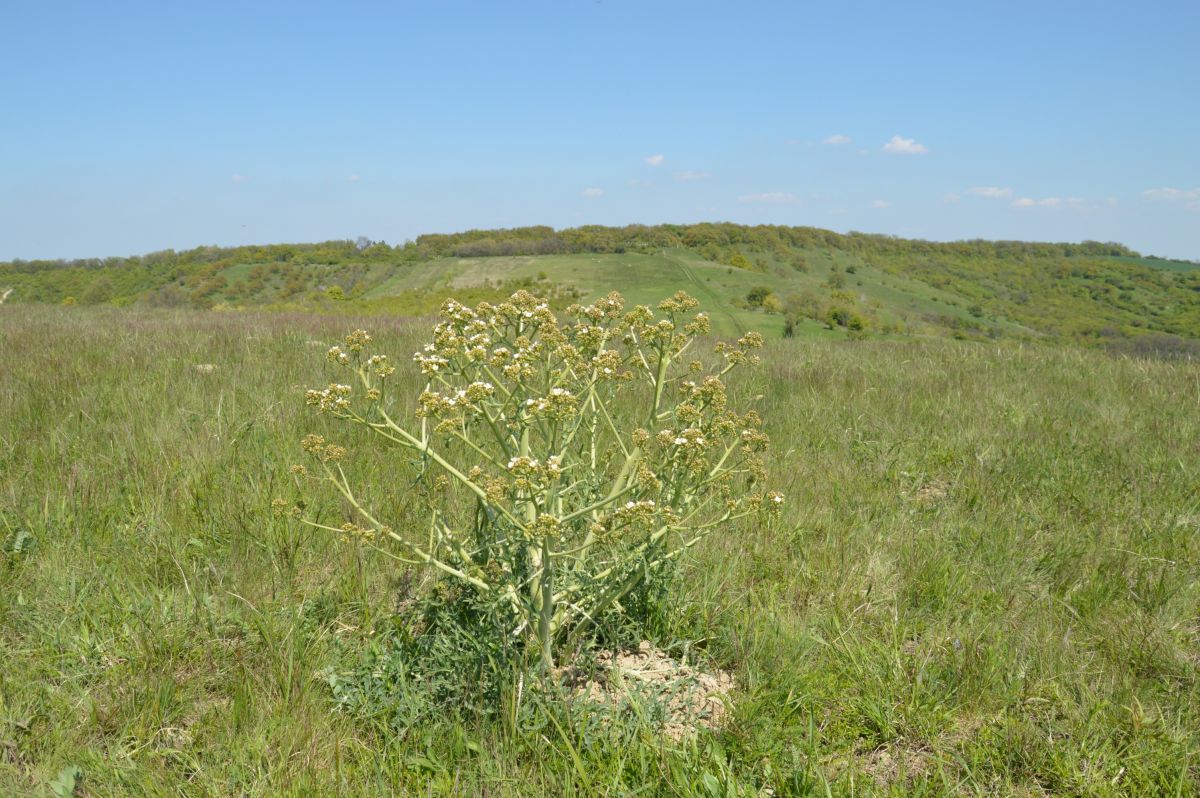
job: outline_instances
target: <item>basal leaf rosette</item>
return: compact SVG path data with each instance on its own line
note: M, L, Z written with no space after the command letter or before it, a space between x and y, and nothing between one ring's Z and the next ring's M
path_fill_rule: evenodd
M699 358L693 351L709 330L709 320L693 298L681 292L651 308L639 305L628 310L617 292L589 305L573 305L559 315L536 296L521 290L502 303L469 307L448 299L428 343L412 359L426 379L411 424L397 419L389 390L395 369L386 354L371 352L372 336L358 329L327 353L328 361L346 370L346 380L307 392L307 403L325 414L369 428L385 442L417 454L426 474L446 486L431 508L428 530L409 530L396 519L381 519L362 501L341 466L345 448L313 435L303 443L316 465L310 474L331 483L353 509L353 538L377 545L389 540L392 556L433 568L475 590L504 619L505 633L527 638L551 668L557 645L607 612L621 611L621 600L709 534L751 514L774 515L783 496L762 490L766 480L762 457L769 443L757 412L732 408L725 378L739 366L757 364L762 337L752 332Z

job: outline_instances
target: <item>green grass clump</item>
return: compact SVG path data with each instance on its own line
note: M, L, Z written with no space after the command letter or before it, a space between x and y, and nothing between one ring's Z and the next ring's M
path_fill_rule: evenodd
M768 786L778 795L1190 795L1200 790L1200 615L1200 429L1198 364L1121 358L1075 349L943 341L771 342L738 401L758 396L774 444L767 465L789 500L777 525L735 524L702 542L685 566L686 607L656 622L659 642L699 641L687 655L734 673L738 688L724 729L681 744L657 736L639 722L599 726L572 709L529 692L508 714L426 713L410 724L372 708L392 705L402 689L381 679L380 693L341 703L334 688L379 661L407 598L427 588L381 554L273 515L271 502L291 495L299 438L315 429L302 392L333 377L320 355L343 335L348 321L300 315L6 306L0 318L0 795L51 795L78 775L77 794L226 796L433 794L546 795L754 795ZM416 467L339 431L360 472L398 474L371 491L371 501L400 517L423 498L404 477ZM413 352L426 325L375 318L368 323L382 349ZM345 506L321 497L308 510L342 523ZM400 368L396 386L407 396L420 392L417 370Z

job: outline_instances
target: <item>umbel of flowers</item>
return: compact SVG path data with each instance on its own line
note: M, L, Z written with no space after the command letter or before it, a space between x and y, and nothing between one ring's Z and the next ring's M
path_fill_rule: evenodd
M385 442L417 454L425 470L442 486L428 529L406 530L367 507L341 467L347 449L313 434L302 441L317 467L297 470L332 483L357 517L338 531L375 545L389 544L393 556L437 570L497 610L508 634L528 641L549 669L559 643L607 613L622 611L621 600L706 536L749 514L777 512L784 497L761 489L765 476L761 457L768 444L758 413L731 408L726 389L726 375L740 366L757 363L762 336L750 332L733 344L717 344L708 368L692 351L710 327L696 300L681 292L652 308L639 305L628 310L617 292L588 306L572 305L561 319L542 300L522 290L500 304L481 303L473 309L449 299L442 308L430 342L412 358L428 380L411 425L394 416L389 387L395 368L387 355L371 352L371 336L359 329L328 351L328 360L346 369L347 379L307 393L307 403L322 412L371 429ZM475 503L475 513L453 512L465 498Z

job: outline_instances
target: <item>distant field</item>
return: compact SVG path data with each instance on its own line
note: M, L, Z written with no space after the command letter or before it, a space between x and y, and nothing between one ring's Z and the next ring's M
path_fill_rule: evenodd
M401 360L406 396L421 385L403 358L420 344L424 322L279 313L4 304L0 314L0 795L44 796L63 767L81 768L80 796L454 795L1181 796L1200 793L1200 363L1141 360L1025 341L851 340L814 322L812 332L839 340L769 342L763 368L738 390L759 402L773 440L772 481L789 496L784 518L775 528L734 525L696 551L683 582L696 607L661 630L657 644L733 673L737 685L727 726L693 743L673 743L636 726L608 731L580 728L555 704L528 702L515 724L447 713L409 726L336 710L326 677L354 671L392 621L402 583L399 567L379 554L289 526L270 514L271 500L288 492L302 434L326 429L303 405L302 389L329 381L323 350L352 326L365 325ZM787 276L734 269L674 250L661 254L446 259L381 271L363 300L547 275L591 295L619 286L640 302L682 287L704 299L723 328L781 330L781 317L732 305L761 279L798 287L824 279L826 262ZM888 307L948 308L947 293L881 267L865 266L847 278ZM379 506L403 506L413 465L349 435L355 468L376 475ZM333 499L313 509L336 519L345 511Z

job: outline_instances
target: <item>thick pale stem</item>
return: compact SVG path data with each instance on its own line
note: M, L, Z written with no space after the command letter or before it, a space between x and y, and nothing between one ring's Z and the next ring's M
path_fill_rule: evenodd
M538 635L543 666L549 671L554 668L553 647L553 628L552 623L555 613L555 606L553 598L553 592L554 562L550 555L548 540L542 540L541 555L543 566L543 575L540 581L538 610L539 614L538 623Z

